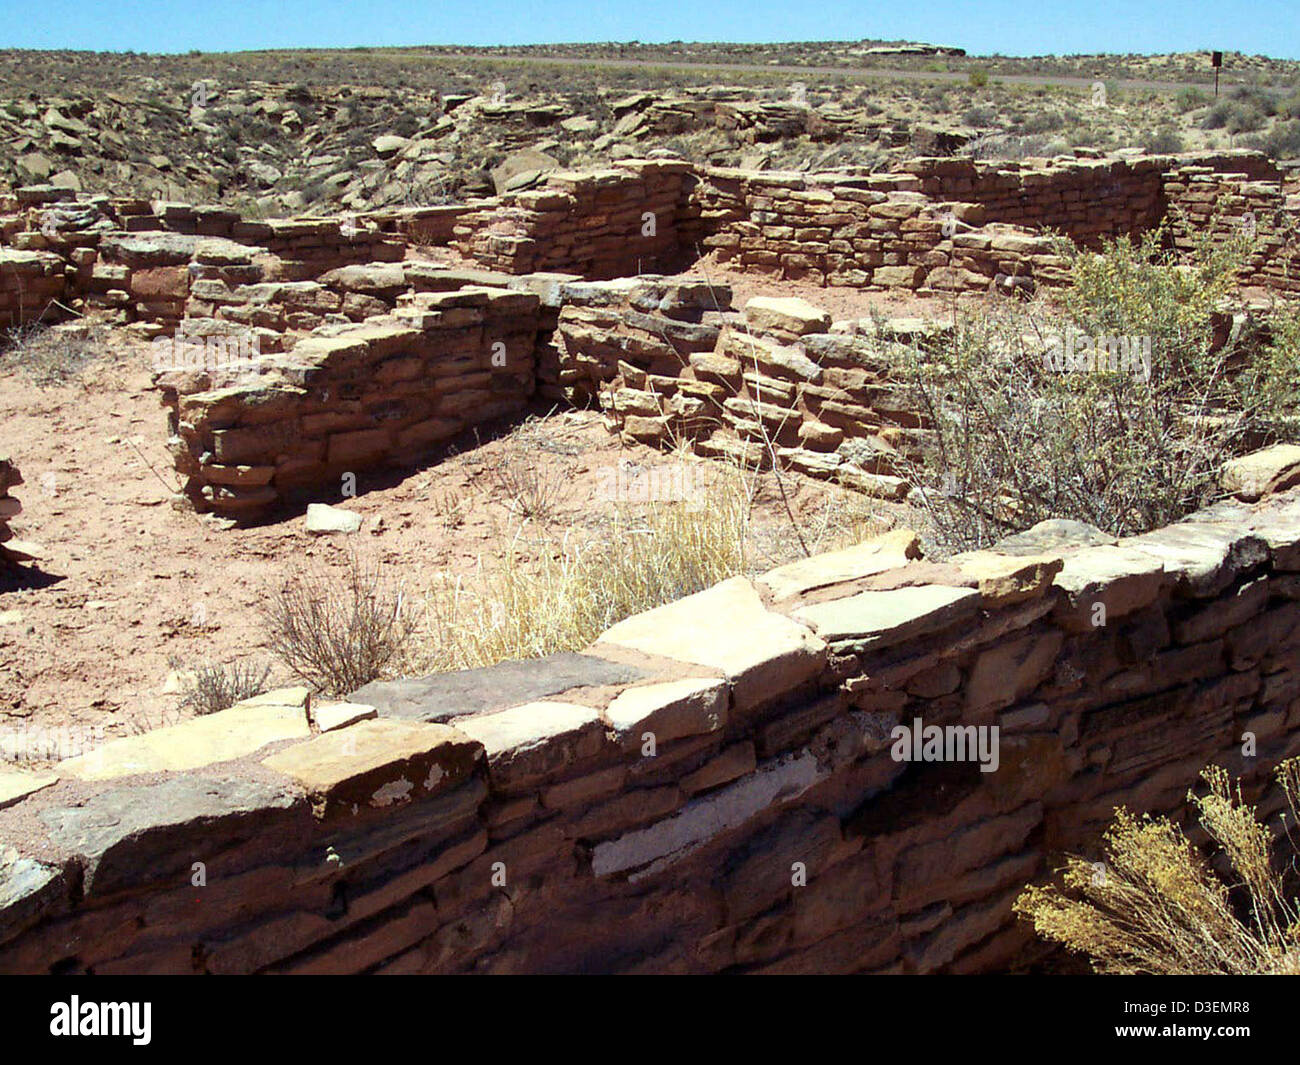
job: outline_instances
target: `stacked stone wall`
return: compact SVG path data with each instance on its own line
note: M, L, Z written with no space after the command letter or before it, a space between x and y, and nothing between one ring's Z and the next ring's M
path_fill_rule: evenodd
M1066 852L1092 855L1117 806L1182 818L1202 767L1215 763L1242 777L1245 795L1275 825L1281 798L1267 786L1275 764L1300 750L1300 500L1290 493L1249 505L1228 502L1171 527L1115 543L1067 534L1052 524L942 565L924 561L907 531L718 586L616 624L582 653L368 686L340 704L310 698L304 689L273 692L214 715L108 744L41 772L7 774L0 801L0 972L71 973L423 972L964 973L1008 970L1041 951L1011 906L1025 884L1055 869Z

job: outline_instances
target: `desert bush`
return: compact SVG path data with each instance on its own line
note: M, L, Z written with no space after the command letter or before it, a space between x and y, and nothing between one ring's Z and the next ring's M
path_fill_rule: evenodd
M509 659L524 659L587 646L604 630L628 616L699 591L744 570L749 529L749 501L744 480L738 472L700 464L699 497L684 501L616 505L599 538L583 541L574 529L532 544L516 533L509 561L498 569L484 573L477 594L469 595L459 579L433 585L427 596L425 659L428 668L439 671L478 667ZM517 563L515 555L541 554L533 566Z
M104 354L106 331L102 325L88 321L57 325L36 321L7 330L0 340L0 371L18 370L41 388L68 384Z
M1267 116L1265 110L1254 100L1229 100L1219 101L1209 108L1201 123L1203 129L1224 129L1231 134L1256 131L1262 128L1266 121Z
M187 683L182 695L181 706L199 715L206 715L224 710L266 691L270 670L269 663L260 667L250 662L226 664L200 664Z
M1122 808L1103 838L1104 862L1070 856L1063 871L1063 885L1032 885L1016 900L1015 911L1031 921L1038 935L1088 956L1097 972L1116 974L1204 975L1213 974L1300 974L1300 903L1283 872L1296 869L1296 842L1289 831L1280 846L1221 766L1203 772L1208 794L1187 796L1228 878L1218 874L1210 860L1193 846L1176 823L1165 817L1140 818ZM1277 778L1294 822L1300 812L1300 760L1290 759L1278 767Z
M1206 105L1210 101L1210 97L1200 90L1193 87L1187 87L1180 90L1175 97L1175 106L1179 112L1184 113Z
M1270 128L1262 133L1242 139L1241 146L1255 148L1263 151L1274 159L1280 159L1300 157L1300 121L1276 121Z
M995 125L999 117L997 109L991 105L974 105L964 112L962 119L966 125L978 127Z
M1291 334L1283 328L1264 349L1239 350L1235 341L1214 350L1210 315L1227 301L1250 246L1246 238L1199 238L1193 264L1181 264L1162 248L1158 230L1135 240L1120 237L1095 254L1062 240L1057 247L1070 263L1072 283L1059 298L1059 311L1041 304L963 317L949 340L927 352L912 352L903 366L934 429L923 444L924 459L909 472L932 519L934 544L941 551L985 546L1004 535L1050 517L1086 521L1118 536L1166 525L1207 503L1216 491L1216 474L1223 461L1266 438L1293 413L1296 393ZM1062 351L1072 337L1094 338L1117 347L1119 338L1132 338L1140 350L1149 342L1149 375L1118 369L1061 372L1043 357L1054 339Z
M1163 126L1153 131L1149 131L1142 137L1141 146L1148 152L1155 154L1168 154L1182 152L1185 145L1182 137L1170 126Z
M400 663L418 619L402 588L388 583L378 563L364 563L352 552L340 574L313 563L263 595L260 611L269 647L295 675L326 695L344 695L378 678Z
M972 70L968 76L969 85L975 88L983 88L988 85L989 79L987 72L980 70Z

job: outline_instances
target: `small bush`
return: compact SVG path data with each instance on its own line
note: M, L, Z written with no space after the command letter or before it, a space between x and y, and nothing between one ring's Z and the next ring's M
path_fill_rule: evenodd
M318 566L308 567L265 596L260 609L270 648L295 675L326 695L345 695L380 677L387 669L400 663L416 620L401 588L389 587L378 564L366 565L351 553L341 575Z
M251 663L236 663L228 665L199 665L183 694L181 706L201 715L223 711L242 701L264 693L270 672L269 664L259 668Z
M1154 154L1171 154L1181 152L1185 147L1183 139L1175 130L1167 125L1145 135L1142 140L1142 147L1148 152Z
M105 330L99 323L82 322L52 326L39 322L9 329L0 343L0 370L19 370L40 388L65 385L77 377L104 354Z
M1245 238L1201 239L1190 268L1161 248L1161 234L1153 232L1136 241L1121 237L1096 254L1062 241L1057 246L1070 263L1073 284L1061 294L1062 314L1042 306L965 316L949 341L926 353L913 353L908 364L921 407L936 430L924 440L924 460L910 473L914 483L936 486L925 494L939 551L984 546L1007 534L1048 518L1080 519L1121 537L1165 525L1208 503L1216 491L1216 474L1223 461L1273 436L1295 410L1294 340L1284 327L1265 350L1213 349L1210 319L1228 301L1249 248ZM1149 345L1149 375L1103 370L1064 373L1048 368L1042 354L1050 338L1070 336L1100 339L1109 345L1125 337Z
M988 85L989 79L987 72L980 70L972 70L968 76L968 81L971 86L977 88L983 88Z
M1104 837L1102 863L1071 855L1063 871L1063 886L1031 886L1015 903L1016 912L1029 919L1040 936L1088 956L1097 972L1112 974L1204 975L1217 974L1300 975L1300 906L1283 873L1296 867L1295 842L1289 835L1281 848L1221 767L1210 767L1202 775L1209 787L1206 796L1187 795L1207 835L1232 874L1226 882L1169 818L1139 818L1122 808ZM1294 821L1300 814L1300 760L1291 759L1278 766L1277 777Z
M1185 113L1206 105L1210 101L1210 97L1200 90L1192 87L1187 87L1179 91L1175 97L1175 105L1180 113Z
M1282 121L1274 123L1266 132L1242 140L1242 146L1260 149L1274 159L1282 159L1300 157L1300 121Z

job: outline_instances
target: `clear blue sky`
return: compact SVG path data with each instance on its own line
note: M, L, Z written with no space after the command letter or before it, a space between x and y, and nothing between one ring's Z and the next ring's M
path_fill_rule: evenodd
M152 52L216 51L301 47L395 46L429 44L489 45L589 41L767 41L905 39L964 47L973 54L1143 53L1221 49L1300 59L1300 0L923 0L488 0L255 0L241 3L215 0L0 0L0 47Z

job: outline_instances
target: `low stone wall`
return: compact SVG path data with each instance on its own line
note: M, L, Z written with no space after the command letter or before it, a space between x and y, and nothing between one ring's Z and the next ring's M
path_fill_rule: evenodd
M1018 278L1020 284L1061 283L1066 277L1064 264L1043 235L1009 225L985 225L985 209L978 204L934 201L916 190L921 183L916 177L887 175L849 182L840 176L745 172L708 169L692 194L700 215L701 247L717 251L719 258L751 273L820 284L879 290L900 288L929 292L985 291Z
M1300 293L1300 195L1289 193L1279 181L1253 179L1249 172L1226 173L1197 165L1185 165L1166 175L1165 190L1168 197L1173 245L1182 252L1191 253L1198 238L1218 241L1244 238L1255 243L1255 249L1241 276L1242 282L1289 294Z
M233 516L258 515L277 503L332 486L336 499L343 474L414 462L471 425L522 412L535 387L535 353L541 300L532 292L467 286L456 291L411 293L400 298L393 315L322 328L296 341L289 353L264 355L209 369L168 369L154 375L168 409L176 467L186 478L186 493L198 508ZM171 358L185 362L173 343L167 348ZM202 367L203 347L194 361Z
M26 251L0 247L0 329L9 329L35 320L62 317L57 309L51 307L51 302L64 299L66 289L65 264L59 256L46 252Z
M597 401L612 427L628 439L658 446L688 445L696 453L762 469L773 463L883 498L901 499L911 486L900 474L920 457L920 443L928 424L895 369L912 344L936 337L943 327L914 320L832 322L827 313L803 300L755 297L740 314L731 309L731 290L699 281L669 284L651 277L566 286L556 341L566 398L577 403Z
M676 160L640 160L621 163L608 170L550 173L542 187L502 196L483 209L463 215L454 228L454 247L488 268L508 273L561 272L578 274L588 279L603 279L654 271L665 267L680 254L676 222L691 164Z
M924 562L907 531L719 586L616 624L586 651L474 671L368 685L343 705L311 700L303 689L270 693L223 712L106 745L43 773L5 773L0 786L0 973L566 972L961 973L1006 970L1039 949L1010 908L1024 885L1057 865L1064 851L1092 855L1116 807L1185 816L1187 791L1210 762L1244 777L1246 798L1272 817L1282 800L1264 786L1278 760L1300 752L1300 500L1293 492L1255 505L1223 504L1172 527L1116 543L1057 522L943 565Z

